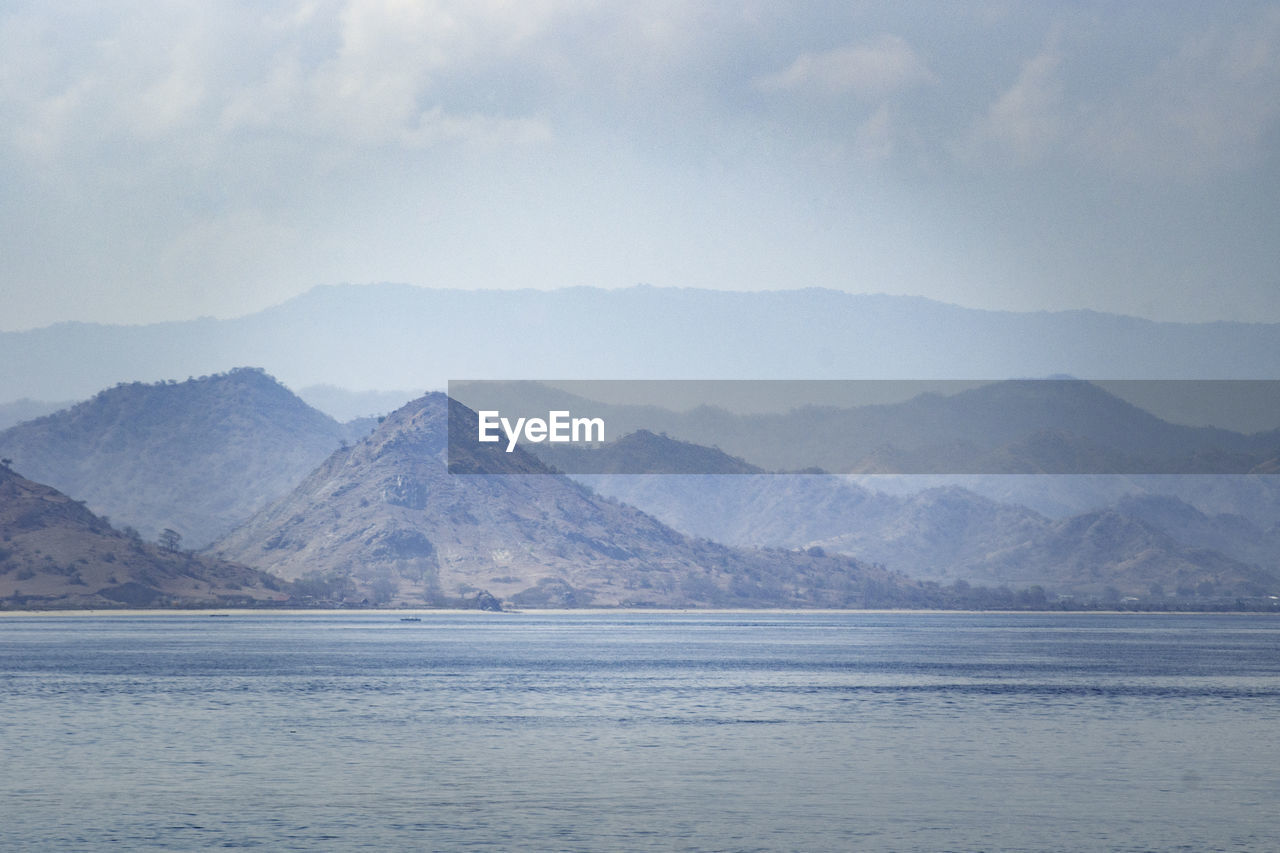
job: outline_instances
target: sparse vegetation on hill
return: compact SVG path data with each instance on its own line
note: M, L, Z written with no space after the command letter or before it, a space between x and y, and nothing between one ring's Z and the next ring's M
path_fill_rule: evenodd
M341 425L311 408L260 369L242 368L228 373L176 382L120 384L72 407L25 423L0 433L0 452L28 475L87 502L91 508L154 539L165 527L178 532L188 547L201 547L295 485L347 437Z
M287 585L263 573L223 561L144 542L138 535L119 531L77 501L49 487L26 479L6 465L0 465L0 608L25 608L265 605L281 603L288 599Z

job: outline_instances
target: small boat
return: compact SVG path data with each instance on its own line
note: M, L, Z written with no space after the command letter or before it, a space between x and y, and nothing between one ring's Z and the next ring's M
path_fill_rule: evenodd
M404 622L421 622L421 617L400 617L399 621Z

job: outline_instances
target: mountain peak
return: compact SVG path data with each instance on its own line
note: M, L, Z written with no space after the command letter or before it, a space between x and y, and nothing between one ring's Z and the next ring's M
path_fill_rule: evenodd
M70 408L0 431L0 453L34 478L86 500L93 509L154 536L163 526L180 530L190 545L200 547L290 488L335 448L344 436L343 428L327 416L309 407L263 370L243 367L226 373L178 381L119 383Z
M523 449L468 452L451 460L459 473L450 473L446 462L448 429L476 430L476 412L437 393L416 399L385 418L374 433L333 455L289 495L262 511L214 546L219 554L309 585L319 595L375 603L410 604L457 603L485 591L516 605L714 605L843 606L864 601L872 588L890 600L909 584L901 578L846 557L790 552L740 551L683 536L636 509L603 498L549 469Z

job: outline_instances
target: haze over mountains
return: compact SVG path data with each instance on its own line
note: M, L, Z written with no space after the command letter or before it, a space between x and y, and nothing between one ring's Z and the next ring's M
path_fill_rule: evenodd
M1089 383L1073 380L1014 380L965 390L948 397L927 394L901 403L845 409L803 408L782 414L742 415L705 407L676 413L635 406L592 406L551 388L551 404L603 416L623 431L641 422L673 434L634 433L599 447L576 449L535 444L534 451L598 490L646 510L674 527L731 544L825 548L879 561L922 579L1020 585L1036 584L1093 596L1109 589L1139 596L1162 588L1185 595L1222 589L1262 591L1280 572L1280 526L1276 522L1273 475L1229 476L1272 469L1280 450L1280 434L1273 430L1251 436L1217 429L1177 426L1163 421ZM1047 516L1011 501L999 502L936 478L898 478L901 494L889 495L857 485L854 478L811 476L628 476L641 472L750 475L756 459L790 471L822 463L834 470L895 472L965 470L1074 474L1092 471L1214 471L1218 476L975 477L985 484L1013 478L1024 491L1076 489L1078 499L1093 484L1119 480L1129 486L1116 494ZM1255 500L1252 520L1214 504L1244 492ZM1205 511L1158 489L1197 487ZM709 435L741 459L679 440ZM502 398L506 382L475 386L476 396ZM510 385L512 397L538 394L536 382ZM883 477L864 477L871 489Z
M1049 518L1021 505L998 502L955 486L937 487L901 496L869 490L844 477L803 475L577 475L577 479L605 494L636 506L679 529L734 545L809 548L852 554L896 568L912 577L946 583L958 581L1016 588L1038 585L1057 592L1089 597L1103 595L1109 589L1124 595L1147 596L1155 589L1182 596L1269 593L1280 581L1280 527L1267 531L1236 515L1209 516L1174 498L1131 496L1115 507L1105 506L1061 518Z
M240 318L126 326L65 323L30 331L0 333L0 401L77 399L119 382L152 381L222 372L243 364L259 365L293 389L325 384L355 391L442 388L447 380L461 378L637 378L848 379L861 378L952 379L1036 377L1064 374L1087 378L1268 379L1280 376L1280 325L1232 323L1175 324L1083 311L1024 314L967 309L912 297L861 295L816 289L748 293L639 286L618 290L572 288L555 291L466 291L388 285L319 287L273 308Z
M62 490L153 539L161 526L177 529L187 547L226 533L213 549L230 559L299 583L292 591L313 601L406 604L479 603L481 591L515 605L824 606L957 605L960 581L1098 599L1132 594L1151 601L1189 604L1280 594L1280 528L1258 501L1276 501L1275 475L1214 477L990 478L1048 484L1117 479L1136 487L1058 515L953 487L890 494L865 488L844 477L754 475L750 460L650 432L618 442L628 466L645 459L738 472L722 477L602 477L593 486L638 508L622 505L552 473L520 449L462 460L480 475L451 475L445 470L446 436L459 417L438 393L413 401L382 420L345 427L316 411L259 369L244 369L182 382L120 385L74 407L0 432L0 453L27 475L28 463L47 465L51 477L77 480L82 491ZM1046 383L1067 390L1071 404L1100 403L1102 413L1122 412L1131 424L1151 417L1075 383ZM1007 422L1026 429L1024 383L1006 383L992 391ZM1157 490L1163 482L1199 482L1199 493L1180 500ZM1156 434L1180 437L1222 434L1156 424ZM81 558L95 564L95 545L56 564L60 572ZM152 583L139 600L170 595ZM467 412L462 434L475 434L474 414ZM110 530L101 518L83 524Z

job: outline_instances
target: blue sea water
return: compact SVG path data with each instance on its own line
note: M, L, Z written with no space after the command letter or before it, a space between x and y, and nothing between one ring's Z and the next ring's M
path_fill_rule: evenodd
M7 614L0 617L0 850L517 850L1272 851L1280 849L1280 618L1262 615L851 613L663 613L424 614L418 623L391 613L234 613L223 619L200 613L101 614Z

